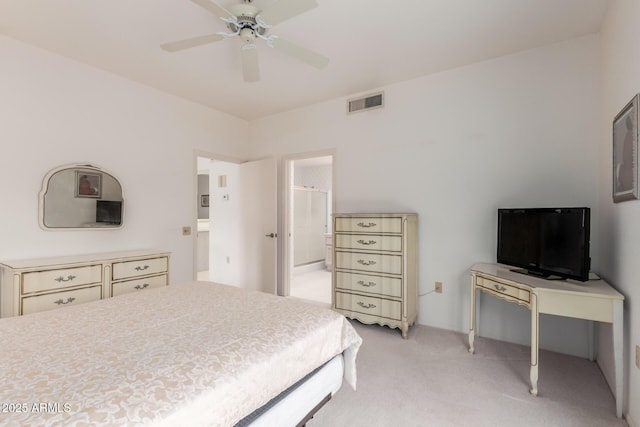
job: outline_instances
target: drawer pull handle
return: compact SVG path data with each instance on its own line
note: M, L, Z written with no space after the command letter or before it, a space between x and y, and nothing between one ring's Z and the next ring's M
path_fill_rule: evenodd
M365 305L366 304L358 300L357 304L363 308L367 309L371 308L375 308L377 306L375 305L370 303Z
M65 301L61 299L57 301L54 302L55 304L60 305L67 304L72 302L77 298L70 297Z
M358 223L357 222L357 227L358 226L362 228L366 228L375 227L377 224L373 222L366 223L362 222Z
M376 264L376 262L372 260L367 261L363 260L358 260L357 262L360 264L365 266L374 265Z
M366 241L362 239L358 240L357 243L360 243L362 245L369 246L367 245L372 245L378 243L374 240L370 240Z
M135 267L135 270L140 271L141 271L145 270L149 268L149 265L144 265L143 267L139 266Z
M135 289L140 290L147 288L150 285L146 283L142 285L138 285L134 286Z
M61 276L57 278L54 279L55 281L60 282L66 282L71 281L77 277L78 276L71 275L69 275L65 278Z
M495 289L501 292L504 292L508 289L503 286L495 285L494 284Z
M365 287L372 287L376 286L376 282L370 282L372 281L366 282L362 280L360 280L356 283L358 284Z

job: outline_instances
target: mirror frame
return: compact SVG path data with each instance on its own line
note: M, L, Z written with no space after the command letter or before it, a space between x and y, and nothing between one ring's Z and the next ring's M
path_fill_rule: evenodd
M71 164L60 166L50 170L44 177L42 183L42 187L39 194L39 224L41 229L48 231L59 231L82 230L92 231L95 230L112 230L122 228L124 224L125 212L125 206L126 206L123 186L120 180L111 172L95 165L89 164L79 164ZM44 219L44 212L45 208L44 203L45 196L49 188L49 184L51 179L55 174L70 169L81 169L110 175L120 186L122 198L122 207L120 224L106 227L50 227L45 224Z

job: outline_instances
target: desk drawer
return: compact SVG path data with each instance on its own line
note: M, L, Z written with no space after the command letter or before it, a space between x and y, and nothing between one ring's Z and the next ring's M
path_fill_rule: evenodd
M102 270L100 265L88 266L73 268L50 270L45 271L24 273L22 276L22 293L25 294L45 291L79 286L89 284L102 282Z
M523 302L529 304L531 299L529 290L521 288L500 282L481 277L476 277L476 285L487 290L495 295L514 302Z
M396 320L401 320L402 316L402 305L400 301L396 301L341 292L336 292L336 308L347 311Z
M389 235L385 236L381 235L362 235L340 234L336 234L336 248L341 249L360 249L374 251L379 251L402 252L402 236Z
M373 217L337 217L335 220L335 232L350 232L373 233L402 233L402 218L396 217L387 218Z
M113 263L113 280L117 280L160 273L168 271L168 257L161 257L159 258L154 258L132 261Z
M146 278L130 280L112 284L112 296L120 295L132 292L140 291L146 289L161 287L167 285L168 281L167 274L156 276Z
M336 272L336 289L340 289L350 291L388 296L398 298L402 298L402 279L397 277L389 277L359 274L344 272Z
M340 269L359 270L363 271L396 274L402 274L402 268L403 264L401 255L371 254L354 252L336 251L336 264L335 268Z
M100 300L102 293L102 286L98 285L85 288L42 295L22 298L22 314L29 314L37 312L46 311L93 301Z

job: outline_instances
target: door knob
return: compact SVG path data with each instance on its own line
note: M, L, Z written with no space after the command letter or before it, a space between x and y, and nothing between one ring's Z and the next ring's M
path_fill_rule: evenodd
M271 234L267 234L264 236L268 237L273 238L277 237L277 233L269 233Z

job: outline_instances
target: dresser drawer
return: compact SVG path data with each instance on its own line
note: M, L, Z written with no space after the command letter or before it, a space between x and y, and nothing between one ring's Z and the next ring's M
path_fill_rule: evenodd
M402 305L400 301L395 301L372 297L340 292L336 292L335 296L336 300L336 308L347 311L365 314L380 317L396 320L402 319Z
M344 272L336 272L336 281L335 285L336 289L381 295L397 298L402 298L402 279L395 277L389 277L369 275Z
M27 314L65 307L98 300L101 300L102 289L102 285L98 285L85 288L48 294L22 298L22 315Z
M403 268L402 255L372 254L354 252L336 251L336 263L335 268L340 269L358 270L363 271L383 273L394 274L402 274Z
M129 280L112 284L112 296L116 296L132 292L140 291L141 290L166 286L168 282L167 274L149 277L148 278Z
M49 270L45 271L22 273L22 293L25 294L78 286L95 283L102 284L102 269L100 265L88 266L73 268Z
M161 257L159 258L153 258L133 261L119 262L113 264L113 280L117 280L166 272L168 269L168 257Z
M359 249L376 251L402 252L402 236L388 235L362 235L340 234L336 234L336 248L341 249Z
M476 279L476 285L484 290L486 290L497 296L505 299L505 300L529 304L531 299L529 290L506 284L478 276Z
M350 232L373 233L402 233L402 218L398 217L337 217L335 220L335 232Z

